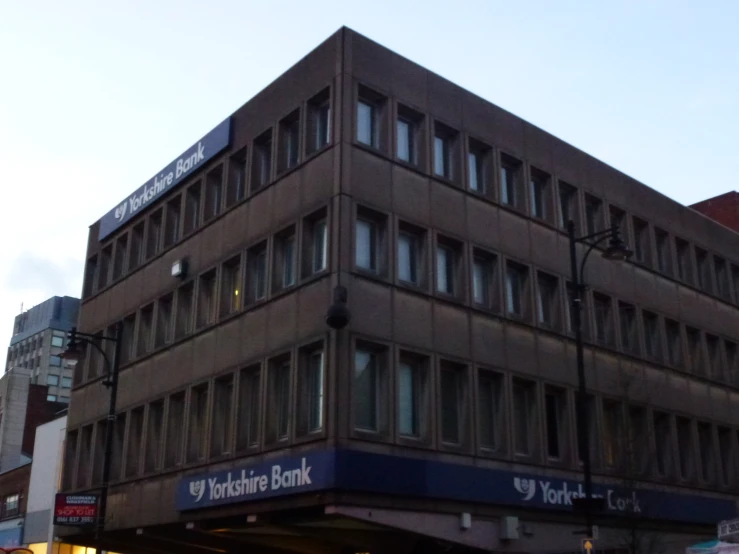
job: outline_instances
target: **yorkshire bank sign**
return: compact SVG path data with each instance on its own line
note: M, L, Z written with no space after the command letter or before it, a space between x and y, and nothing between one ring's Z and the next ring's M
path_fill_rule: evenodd
M223 150L230 145L230 119L226 119L158 173L101 218L98 239L102 240L165 194L172 190Z
M572 500L585 497L584 486L580 483L574 485L567 481L554 481L522 477L513 477L513 486L520 495L522 502L527 503L556 506L572 506ZM609 511L636 514L642 513L640 500L636 491L625 492L616 490L608 487L604 493L593 493L593 497L605 499L605 508Z

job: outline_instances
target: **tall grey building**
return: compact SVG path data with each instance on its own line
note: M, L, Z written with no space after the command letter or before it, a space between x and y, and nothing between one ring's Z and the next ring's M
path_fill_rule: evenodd
M31 384L49 385L48 401L68 402L72 381L72 369L66 366L60 356L64 346L66 333L76 324L80 302L78 298L55 296L16 316L6 363L6 373L13 368L27 368L30 373Z

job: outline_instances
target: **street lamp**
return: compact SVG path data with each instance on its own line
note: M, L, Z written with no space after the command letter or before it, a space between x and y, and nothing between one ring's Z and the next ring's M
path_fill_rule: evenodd
M99 351L105 361L108 375L102 384L110 389L109 408L105 432L104 457L103 461L101 493L95 530L95 538L99 539L105 525L105 521L112 455L112 448L114 432L114 426L116 419L116 406L120 357L121 350L122 322L115 324L113 336L92 335L78 332L74 326L69 334L69 341L65 350L60 356L64 359L70 361L74 366L79 361L83 353L81 346L90 345ZM97 344L97 340L106 340L114 343L112 361L103 349Z
M592 538L593 530L593 514L601 510L603 505L603 499L592 497L592 475L590 443L587 421L587 402L588 402L584 364L584 352L581 311L582 307L582 294L585 289L583 274L586 262L590 253L600 244L608 238L608 244L602 254L603 258L613 261L624 261L634 253L625 245L620 235L620 230L617 224L613 224L610 228L580 237L575 237L575 224L571 219L567 225L569 244L573 291L571 303L571 311L576 343L578 387L577 402L577 426L580 455L583 465L585 497L573 499L572 503L575 510L585 514L587 536ZM585 243L588 247L578 268L577 243Z

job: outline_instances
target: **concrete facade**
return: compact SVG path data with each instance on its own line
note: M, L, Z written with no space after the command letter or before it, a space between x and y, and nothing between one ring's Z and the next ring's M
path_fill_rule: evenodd
M739 232L739 192L733 191L693 204L690 207L733 230Z
M664 196L522 120L346 28L340 30L231 116L231 146L101 242L98 223L91 225L80 330L109 334L115 322L123 321L123 352L107 538L114 549L252 548L267 551L432 551L442 545L513 552L578 550L581 521L546 491L572 490L580 476L574 414L575 362L568 303L569 258L564 223L572 218L583 235L616 223L636 252L635 260L617 265L595 254L588 259L585 309L586 351L596 481L603 490L649 496L652 513L603 514L599 548L651 552L678 550L712 534L714 518L734 517L739 486L739 235ZM75 373L62 487L80 492L99 485L108 398L100 387L102 360L91 351ZM289 467L280 494L262 494L249 502L217 502L225 489L203 500L203 489L243 467L274 476L275 467ZM338 285L346 287L352 320L344 330L328 330L323 317ZM187 273L173 278L172 266L185 259ZM90 545L93 539L80 530L69 537ZM314 479L306 484L307 462L313 463ZM463 514L470 514L471 527L459 526Z

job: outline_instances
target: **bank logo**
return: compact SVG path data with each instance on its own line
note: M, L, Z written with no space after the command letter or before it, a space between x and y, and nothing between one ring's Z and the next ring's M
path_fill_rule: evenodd
M117 207L115 209L114 217L118 220L122 220L125 215L127 211L127 205L125 202L123 203Z
M195 497L194 500L195 503L199 502L203 497L205 490L206 480L200 480L198 481L194 481L189 484L189 491L191 496Z
M518 477L514 477L514 487L519 493L523 495L523 500L528 501L532 499L535 494L536 490L536 483L535 479L527 479Z

